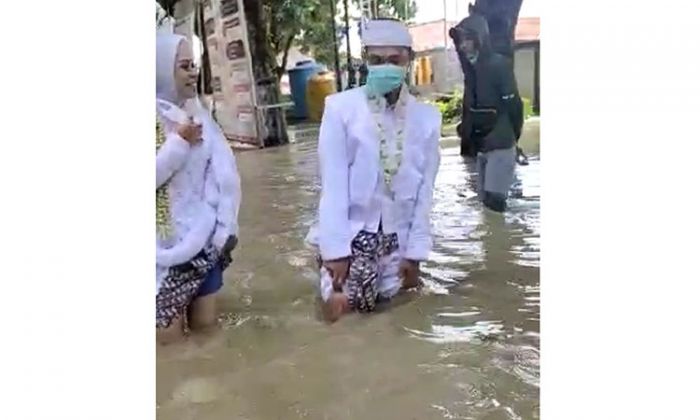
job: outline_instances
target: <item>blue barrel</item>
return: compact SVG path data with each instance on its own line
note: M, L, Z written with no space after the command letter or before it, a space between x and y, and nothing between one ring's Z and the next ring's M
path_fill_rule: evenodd
M292 99L294 103L294 115L298 118L303 119L307 118L308 114L306 103L306 89L307 83L310 77L318 73L321 67L316 63L310 60L298 62L294 68L288 70L291 93Z

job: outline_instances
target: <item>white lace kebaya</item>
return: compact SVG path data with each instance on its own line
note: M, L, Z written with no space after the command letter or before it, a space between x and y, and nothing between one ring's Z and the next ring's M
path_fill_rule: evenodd
M202 143L192 146L176 133L176 122L156 110L165 139L158 149L156 159L156 189L167 188L168 216L168 229L157 228L163 219L156 222L156 277L157 290L170 267L187 262L209 244L221 250L229 237L238 233L237 218L241 197L240 182L234 156L219 127L196 98L186 99L177 97L174 76L175 61L178 46L186 38L176 35L158 35L157 40L157 60L156 95L158 100L165 101L177 107L202 123Z

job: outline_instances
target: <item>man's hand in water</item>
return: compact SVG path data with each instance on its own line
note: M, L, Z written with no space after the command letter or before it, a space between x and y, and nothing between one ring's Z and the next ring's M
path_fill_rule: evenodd
M418 261L403 259L399 266L399 276L402 280L402 288L408 289L420 286L419 273L420 264Z
M344 314L350 311L350 309L347 296L342 292L333 292L331 296L328 301L323 305L323 309L324 315L326 320L332 323L336 321Z
M342 286L347 278L349 270L350 260L349 256L344 258L339 259L324 261L323 266L328 270L333 280L334 290L338 291L342 290Z

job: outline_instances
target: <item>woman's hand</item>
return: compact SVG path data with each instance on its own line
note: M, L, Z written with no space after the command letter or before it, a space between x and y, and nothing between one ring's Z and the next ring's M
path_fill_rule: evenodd
M191 121L190 122L183 124L178 125L176 130L179 136L189 143L190 145L194 146L202 141L202 128L201 124L197 124Z
M236 235L230 235L227 239L227 240L223 246L222 250L221 250L223 254L230 255L236 247L238 243L238 239Z

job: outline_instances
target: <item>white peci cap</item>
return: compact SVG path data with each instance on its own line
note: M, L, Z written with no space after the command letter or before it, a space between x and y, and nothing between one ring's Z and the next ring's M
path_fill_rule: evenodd
M403 22L397 20L387 19L381 19L377 20L368 20L362 28L362 42L365 47L379 47L383 46L404 47L412 48L412 39L407 27Z

